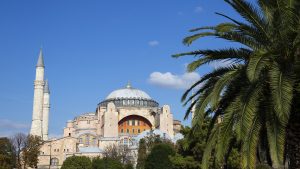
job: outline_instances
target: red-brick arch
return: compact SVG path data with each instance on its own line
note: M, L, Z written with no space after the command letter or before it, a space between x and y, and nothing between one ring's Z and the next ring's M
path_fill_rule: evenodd
M120 120L118 124L118 128L119 134L126 134L135 135L140 133L146 130L150 130L152 127L152 125L149 120L141 116L135 115L129 115L131 116L127 116Z

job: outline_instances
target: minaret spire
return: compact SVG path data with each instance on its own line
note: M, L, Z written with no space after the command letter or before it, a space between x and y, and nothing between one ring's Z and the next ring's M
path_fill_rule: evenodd
M40 48L40 50L37 64L36 66L39 67L44 67L44 63L43 54L42 48Z
M44 65L42 49L40 49L38 60L36 68L36 75L34 83L34 92L33 105L32 122L30 132L31 135L35 135L38 136L43 137L42 130L43 111L44 93Z

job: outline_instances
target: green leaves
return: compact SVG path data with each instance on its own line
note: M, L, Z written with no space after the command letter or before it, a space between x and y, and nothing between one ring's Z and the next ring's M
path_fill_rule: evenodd
M247 66L247 73L249 80L253 82L254 81L258 80L261 76L262 70L266 68L268 66L268 62L269 60L268 56L267 56L263 54L260 54L252 56L250 60L248 65Z
M209 26L197 28L190 30L194 34L184 39L184 44L189 45L200 38L211 36L232 42L240 43L241 48L211 49L199 50L177 54L172 57L192 56L196 58L188 65L188 71L194 71L206 64L218 61L230 61L230 66L215 69L205 75L185 92L182 98L183 105L189 105L185 118L187 118L191 110L195 106L195 117L193 121L193 130L200 130L203 120L207 116L211 117L212 121L208 132L206 149L204 153L202 168L208 168L208 162L214 154L219 164L223 164L226 155L230 148L230 142L233 136L243 145L240 150L243 168L254 169L257 161L257 151L258 145L262 145L261 140L268 140L268 146L266 156L272 160L273 167L281 167L285 158L286 131L290 116L294 113L291 105L299 96L300 44L300 2L295 0L258 0L256 5L244 0L224 0L243 18L242 22L224 14L216 13L230 21L222 23L215 26ZM192 90L196 91L191 95L190 94Z
M293 96L293 90L294 82L291 77L287 74L281 71L278 64L274 64L270 70L269 73L270 80L270 84L272 100L276 114L280 121L283 125L286 125L289 119L290 114L290 110Z

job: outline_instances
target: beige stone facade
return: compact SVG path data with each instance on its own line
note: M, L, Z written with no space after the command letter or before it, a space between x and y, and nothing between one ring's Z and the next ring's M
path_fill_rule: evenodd
M45 141L42 146L38 164L39 168L60 168L66 158L73 155L93 157L101 157L106 147L113 144L127 146L131 149L133 163L135 163L137 156L138 139L153 131L160 133L166 138L173 139L178 130L178 125L182 125L177 121L174 125L173 114L169 105L165 105L161 106L145 92L141 90L132 87L129 83L126 87L113 91L102 101L96 107L95 112L88 112L76 117L72 120L67 121L63 133L62 138L52 139L48 140L48 119L50 106L49 95L43 93L43 97L39 96L43 90L35 89L34 105L34 109L31 134L43 136ZM45 88L44 83L38 87ZM44 111L43 116L37 112ZM44 78L37 75L41 81ZM40 123L35 122L37 118ZM36 103L37 99L41 102ZM51 117L54 119L59 117Z

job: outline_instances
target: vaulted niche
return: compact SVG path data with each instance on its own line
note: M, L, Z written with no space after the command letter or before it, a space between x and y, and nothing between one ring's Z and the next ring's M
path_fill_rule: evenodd
M150 130L152 127L151 123L145 118L141 116L135 115L132 115L128 116L119 121L118 126L118 130L120 135L136 135L146 130Z

